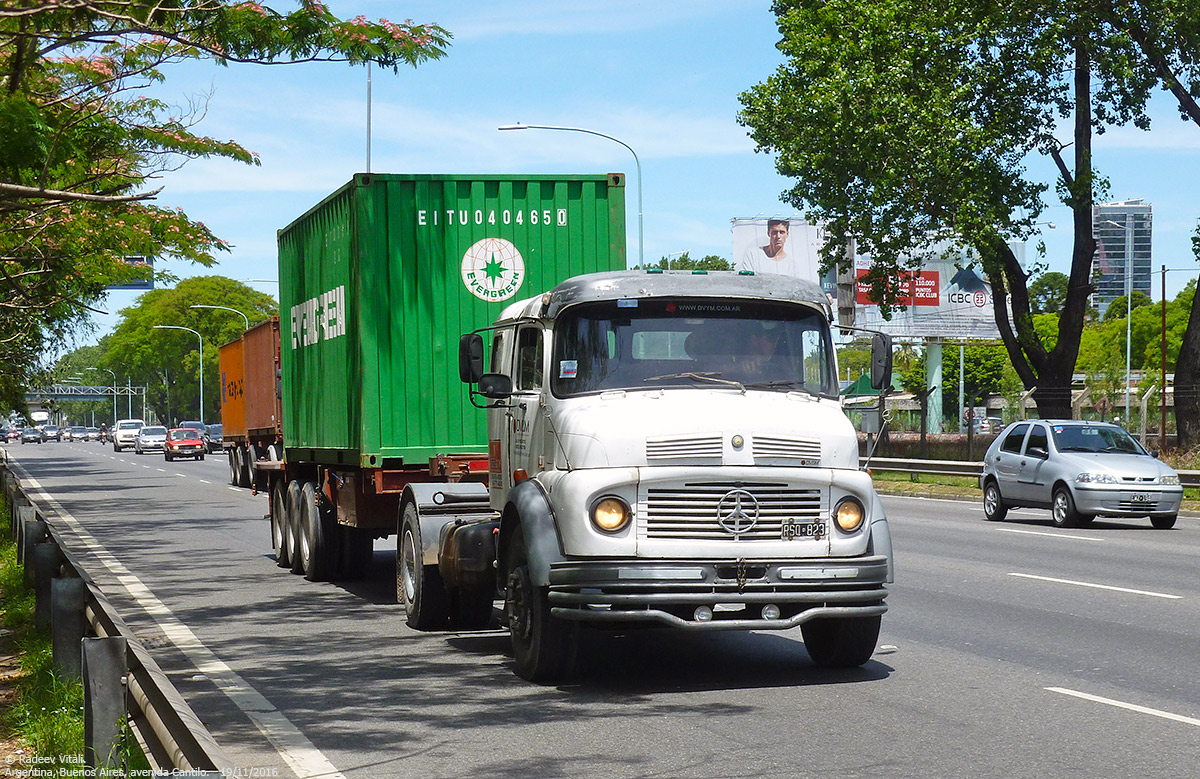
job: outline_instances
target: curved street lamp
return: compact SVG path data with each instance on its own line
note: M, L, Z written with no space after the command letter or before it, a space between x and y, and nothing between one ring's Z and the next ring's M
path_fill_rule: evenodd
M89 367L84 370L95 371L102 371L109 372L113 378L113 424L116 425L117 413L117 378L115 372L110 369L94 367Z
M187 331L196 335L199 341L199 421L203 422L204 413L203 410L204 401L203 386L203 347L201 334L197 331L190 328L180 326L160 325L154 325L152 329L171 329Z
M499 126L500 131L535 129L579 132L594 135L610 140L623 146L633 155L637 172L638 186L638 221L639 243L639 266L644 267L644 244L643 221L642 192L642 173L639 159L633 148L623 141L610 135L593 130L575 127L538 125L518 124Z
M245 329L248 330L250 326L248 316L240 310L224 306L200 304L193 304L188 307L192 309L215 309L227 311L239 314L245 321Z

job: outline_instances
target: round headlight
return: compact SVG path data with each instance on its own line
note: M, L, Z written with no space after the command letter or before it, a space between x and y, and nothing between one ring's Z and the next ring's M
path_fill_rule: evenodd
M591 512L591 520L596 527L604 532L613 533L622 529L628 524L631 514L629 506L622 500L616 497L605 497L595 503Z
M861 525L865 515L865 511L861 503L856 498L848 497L840 501L835 508L833 517L838 528L844 532L851 533L858 529Z

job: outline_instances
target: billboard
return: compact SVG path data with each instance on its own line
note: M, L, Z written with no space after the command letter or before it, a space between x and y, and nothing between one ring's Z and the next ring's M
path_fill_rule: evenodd
M810 223L804 219L785 217L732 218L733 262L735 270L749 270L754 272L786 275L821 283L824 290L833 299L836 295L836 271L832 271L823 278L820 273L820 251L825 241L824 225Z

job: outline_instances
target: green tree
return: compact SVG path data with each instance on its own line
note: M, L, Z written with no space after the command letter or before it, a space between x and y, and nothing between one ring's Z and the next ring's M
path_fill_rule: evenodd
M1124 322L1128 309L1136 310L1141 307L1154 305L1152 299L1141 290L1133 290L1131 296L1122 296L1114 299L1107 307L1103 319L1106 322L1117 320Z
M182 280L173 289L155 289L140 296L134 305L121 311L122 320L104 342L104 354L98 367L112 369L121 378L147 387L147 404L161 419L171 422L181 419L216 420L219 414L220 383L218 357L219 346L237 338L244 331L244 320L235 314L218 310L192 309L193 304L225 306L246 313L251 325L277 314L277 303L273 298L229 278L218 276L199 276ZM199 342L203 343L204 410L199 409L199 377L200 369ZM200 333L199 341L193 334L180 330L154 329L155 324L187 327Z
M1038 314L1060 311L1065 303L1069 282L1069 278L1064 273L1051 271L1038 275L1029 286L1031 313Z
M130 256L171 257L207 266L228 246L198 221L180 211L148 202L160 192L146 187L155 175L193 158L217 156L257 165L257 157L235 142L206 137L194 131L205 106L181 111L145 94L148 87L164 80L163 67L185 59L207 59L217 63L374 62L394 69L443 56L451 36L439 26L336 18L319 0L299 0L297 9L284 14L249 0L188 0L166 5L148 0L40 0L0 5L0 361L0 390L9 396L27 380L38 355L64 342L111 283L127 280L139 273L123 261Z
M1172 0L1136 4L998 4L960 0L932 5L903 0L780 0L774 4L785 62L771 78L743 93L741 118L761 150L775 153L778 171L796 182L784 196L790 203L829 225L823 266L838 264L850 239L874 260L866 280L886 311L896 290L887 281L922 262L921 248L938 239L975 248L992 283L994 313L1009 359L1045 417L1069 414L1071 377L1084 323L1096 244L1091 229L1091 206L1106 184L1092 164L1092 135L1115 125L1150 126L1145 107L1153 88L1165 83L1183 107L1191 102L1189 88L1200 86L1194 53L1200 43L1200 10ZM1032 154L1045 155L1056 167L1055 197L1073 211L1074 243L1067 289L1052 348L1038 338L1026 276L1007 241L1029 237L1046 204L1047 184L1028 178L1024 162ZM1068 138L1059 138L1062 118L1072 118ZM1169 80L1181 73L1188 85L1177 90ZM1200 124L1200 111L1186 114Z
M663 257L657 263L651 264L650 268L677 270L691 270L726 271L734 269L732 263L716 255L707 255L699 259L693 259L687 251L677 257Z

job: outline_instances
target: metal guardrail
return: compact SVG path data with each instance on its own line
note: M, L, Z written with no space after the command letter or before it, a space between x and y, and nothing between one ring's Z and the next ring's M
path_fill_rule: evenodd
M978 478L982 473L983 461L955 461L873 457L870 461L870 469L876 471L905 472L938 475L968 476ZM1179 470L1178 474L1182 485L1189 488L1200 488L1200 470ZM859 464L865 464L868 458L862 457Z
M154 770L158 772L187 771L192 775L234 776L237 769L154 660L138 640L68 547L54 523L54 514L48 514L26 494L19 477L5 461L0 467L5 497L15 522L18 506L33 506L36 517L46 523L47 540L56 550L59 575L81 579L86 583L85 619L92 635L99 638L122 637L127 641L125 688L128 721Z

